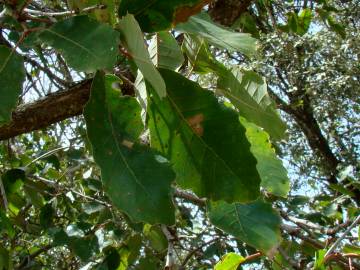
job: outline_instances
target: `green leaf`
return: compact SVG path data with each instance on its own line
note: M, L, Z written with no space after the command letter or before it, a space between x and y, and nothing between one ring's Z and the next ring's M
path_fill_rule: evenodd
M242 256L235 253L229 253L225 255L221 258L221 260L215 266L214 270L236 270L241 263L245 261L245 260Z
M288 14L288 24L289 28L293 33L297 33L298 25L298 17L296 13L294 12L292 12Z
M103 210L104 210L105 206L96 202L91 202L87 203L84 203L82 206L83 209L86 214L90 215L94 213L99 212Z
M320 250L318 250L315 255L315 259L314 270L326 270L325 263L325 258L326 250L324 249Z
M348 244L345 244L344 248L343 246L343 252L346 253L353 253L359 255L360 255L360 247L355 245Z
M152 86L156 91L160 98L166 96L166 87L163 79L153 64L151 60L148 52L145 46L143 35L139 26L133 15L129 14L120 20L119 25L122 34L122 38L124 45L128 50L132 56L134 61L142 73L144 77Z
M298 18L297 23L298 21L297 28L297 33L301 35L305 34L308 30L309 29L312 18L312 11L310 8L306 8L302 10L298 16Z
M246 135L251 145L250 151L251 150L257 160L257 164L256 166L261 178L261 186L271 193L278 196L286 197L289 191L290 187L289 180L287 174L287 172L282 163L277 157L275 151L270 143L270 139L267 133L255 125L246 121L242 117L241 122L246 129Z
M13 268L11 257L11 255L7 249L0 244L0 269L3 270L12 270Z
M240 52L248 56L254 55L256 48L256 40L252 38L250 34L242 33L235 32L218 25L211 21L210 17L206 13L202 13L197 15L190 18L188 22L181 24L177 25L176 30L178 31L187 33L202 37L206 40L211 44L222 49L225 49L231 52Z
M139 264L134 268L137 270L158 270L159 268L155 257L144 257L146 258L142 258L139 260Z
M69 65L77 71L92 72L101 69L112 68L116 61L118 53L118 48L119 34L109 26L106 24L102 24L85 16L76 16L56 23L49 28L44 30L39 36L40 40L62 53Z
M198 195L207 197L214 200L239 201L244 202L258 198L260 180L256 168L256 161L250 151L250 145L245 136L245 129L239 122L237 112L219 103L213 93L202 88L196 83L189 80L177 73L163 68L161 73L166 82L168 95L165 99L161 100L150 90L150 98L148 110L149 116L149 125L151 137L151 145L171 160L174 169L177 175L176 180L179 185L185 189L190 188Z
M256 124L262 127L270 134L273 139L281 139L284 135L286 127L276 111L273 103L267 92L267 86L263 77L252 71L245 71L235 68L232 71L228 69L214 58L208 49L208 46L203 39L192 35L185 35L182 49L186 54L195 72L202 73L214 72L219 76L218 83L218 92L228 98L239 111L242 116L247 120Z
M14 51L4 46L0 45L0 98L0 126L10 121L11 119L11 111L15 108L17 104L18 98L22 91L22 85L25 79L25 70L22 57L20 56Z
M170 0L172 1L164 0L121 0L119 8L119 17L129 14L127 13L133 14L144 32L156 32L170 28L174 23L186 21L188 17L199 12L203 5L201 0Z
M92 236L81 238L71 237L70 242L69 244L74 253L82 260L80 261L87 262L93 255L93 254L97 253L98 249L98 244L97 239L95 235L90 235Z
M351 196L349 197L354 197L355 195L353 191L349 190L342 185L336 184L329 184L329 187L334 190L337 191L338 191L343 194L346 195Z
M284 137L284 133L286 129L286 125L282 121L279 115L276 111L273 103L267 92L267 85L263 77L252 71L244 71L234 67L233 71L222 69L217 70L219 77L217 88L224 96L228 98L231 102L239 111L240 115L244 117L248 121L254 123L259 126L264 128L270 135L274 139L278 140Z
M181 66L184 61L184 57L176 40L169 32L163 31L165 32L159 32L154 35L149 46L149 50L150 56L155 66L162 68L166 68L171 70L175 70Z
M237 203L229 204L222 201L209 203L209 217L212 224L230 234L265 253L269 256L273 255L281 240L280 231L280 225L281 223L279 215L272 208L270 204L262 202L260 199L252 203L244 204Z
M39 216L40 220L40 224L43 229L46 229L52 226L53 222L54 214L55 216L55 211L51 204L47 204L41 208L40 214Z
M32 204L36 207L41 208L44 204L44 199L40 192L39 191L33 183L29 181L30 182L25 183L24 187L24 191L26 195Z
M193 35L185 34L184 36L184 40L182 44L182 49L187 56L187 58L191 64L193 71L198 73L203 74L216 71L218 68L218 63L213 57L210 51L209 52L209 47L207 43L203 38Z
M346 35L345 26L340 23L337 22L333 16L328 16L327 19L327 21L331 29L332 30L338 34L344 39L346 38Z
M143 130L143 126L140 115L141 109L135 98L127 96L121 97L119 91L105 86L110 84L105 82L113 79L105 77L98 72L93 81L90 99L84 111L87 126L88 136L91 142L95 161L100 166L102 179L106 192L116 206L135 221L142 221L152 223L174 224L174 208L170 196L170 184L176 178L168 163L145 146L138 144L138 138Z
M239 29L239 27L242 31L240 32L251 33L253 37L258 38L260 37L259 31L258 31L255 19L254 18L249 12L242 12L240 16L231 27L233 29Z
M150 242L152 247L158 252L162 252L162 251L166 250L167 246L168 246L168 242L164 234L160 228L158 227L160 226L153 226L149 224L145 224L144 227L143 232L146 237Z
M1 210L0 211L0 236L3 236L1 235L6 234L11 238L15 236L15 231L13 228L12 222L11 221L6 215L6 213Z

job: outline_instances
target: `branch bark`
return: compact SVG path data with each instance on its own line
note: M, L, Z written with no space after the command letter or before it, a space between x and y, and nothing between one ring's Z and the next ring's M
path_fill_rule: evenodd
M213 20L219 23L227 26L231 26L240 16L242 13L246 11L253 1L254 0L218 0L209 5L209 13Z
M18 106L12 114L12 118L11 122L0 127L0 141L8 139L29 132L45 128L53 124L74 116L81 115L83 111L83 109L89 98L92 79L88 79L71 86L66 91L60 91L50 94L43 98L35 102ZM119 76L123 82L120 87L123 95L127 95L134 96L135 92L133 80L134 82L135 79L131 72L126 68L117 67L115 70L115 75Z
M87 80L73 86L69 89L65 91L62 91L51 94L40 100L32 103L19 106L12 114L12 120L10 123L0 127L0 141L14 137L21 134L48 127L50 125L71 117L82 114L83 108L89 98L91 82L93 80Z

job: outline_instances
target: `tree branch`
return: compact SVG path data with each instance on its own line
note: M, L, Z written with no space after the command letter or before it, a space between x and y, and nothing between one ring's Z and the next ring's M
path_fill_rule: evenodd
M227 26L231 26L241 15L243 13L244 13L254 0L242 0L244 1L236 0L218 0L209 5L209 13L213 20L219 23Z
M32 103L19 106L12 114L12 121L8 124L4 125L0 127L0 140L8 139L24 133L26 133L48 127L50 125L68 118L71 117L82 114L83 108L89 97L91 82L93 80L87 80L75 85L68 90L64 91L60 91L49 95L44 98Z
M0 141L14 137L18 135L45 128L50 125L74 116L81 115L84 107L89 98L92 79L88 79L69 87L68 90L55 92L33 103L21 105L12 113L12 118L11 122L0 127ZM115 75L120 76L123 82L121 86L122 95L134 95L134 78L128 69L119 69L115 71Z

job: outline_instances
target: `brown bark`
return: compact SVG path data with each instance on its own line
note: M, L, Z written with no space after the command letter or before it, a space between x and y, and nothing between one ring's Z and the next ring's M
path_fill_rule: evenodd
M12 114L12 121L8 124L0 127L0 140L3 140L11 138L21 134L44 128L52 124L68 118L74 116L82 114L83 108L89 97L91 82L91 80L87 80L70 88L69 90L57 92L49 95L42 99L33 103L23 105L18 107Z
M213 20L223 25L230 26L239 18L242 13L246 11L253 1L254 0L218 0L209 5L209 13Z

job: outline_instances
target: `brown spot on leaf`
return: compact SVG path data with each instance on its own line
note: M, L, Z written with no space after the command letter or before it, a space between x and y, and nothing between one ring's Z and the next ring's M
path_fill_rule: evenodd
M202 136L203 134L203 128L202 123L204 119L204 115L202 114L197 114L187 119L188 124L189 124L192 129L198 136Z
M127 140L123 140L122 142L122 146L123 145L128 148L131 149L132 149L132 148L134 144L133 142Z

